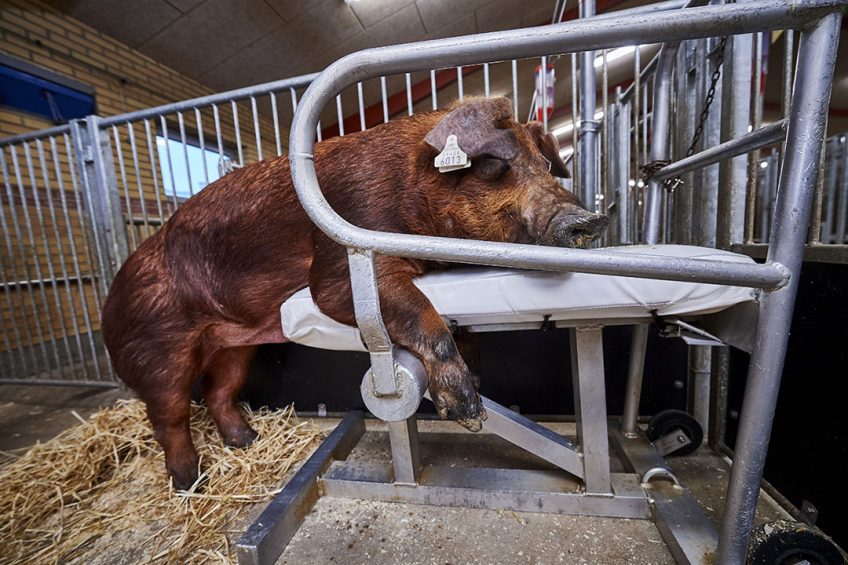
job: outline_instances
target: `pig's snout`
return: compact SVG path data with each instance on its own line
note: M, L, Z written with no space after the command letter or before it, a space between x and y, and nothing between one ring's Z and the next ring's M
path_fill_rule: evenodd
M598 238L609 223L608 217L600 214L587 213L583 214L560 214L552 220L549 230L549 239L552 245L560 247L585 248Z

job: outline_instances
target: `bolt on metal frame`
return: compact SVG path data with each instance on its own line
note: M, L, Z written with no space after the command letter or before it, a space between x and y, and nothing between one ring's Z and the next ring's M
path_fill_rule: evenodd
M696 8L657 15L608 17L602 22L589 19L570 24L368 50L342 58L317 77L305 94L291 127L290 156L293 179L301 203L313 222L330 237L351 249L351 269L354 285L354 300L358 303L357 320L364 333L376 330L381 323L375 285L356 283L356 277L374 279L373 253L428 259L515 267L577 271L758 287L768 291L763 295L728 496L717 552L717 563L738 563L744 561L759 490L795 298L806 231L809 224L833 74L840 22L846 2L811 0L790 5L776 0L756 0L743 4ZM756 33L784 26L800 30L800 49L771 245L766 265L736 266L728 263L687 260L668 262L649 255L619 260L602 251L556 249L375 232L347 224L329 205L320 192L312 154L314 129L322 110L334 95L358 79L430 68L434 63L444 67L477 64L497 59L528 57L590 49L603 49L650 41L672 42L702 37ZM391 364L384 358L372 368L378 381L392 382ZM649 216L656 218L656 190L648 190Z

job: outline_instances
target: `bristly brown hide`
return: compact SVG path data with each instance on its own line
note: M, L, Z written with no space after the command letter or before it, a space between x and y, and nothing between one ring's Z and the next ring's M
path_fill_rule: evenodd
M177 488L188 488L197 477L198 459L188 430L189 394L193 382L203 374L203 395L227 445L246 446L256 437L234 403L257 344L286 342L280 326L279 307L295 292L309 285L319 309L334 319L353 326L354 318L346 250L313 226L297 201L286 157L276 157L235 171L216 181L182 205L161 230L147 240L128 258L113 282L103 313L103 336L116 372L146 404L154 433L165 452L167 466ZM531 127L523 127L510 119L508 100L470 100L450 110L421 114L315 145L315 163L320 186L329 203L350 223L373 230L499 241L570 245L586 240L585 225L580 239L569 236L568 225L595 216L582 208L576 198L557 184L543 155L550 149ZM454 418L471 429L479 429L484 414L469 371L453 344L449 329L411 279L439 265L419 260L378 256L377 269L383 317L392 342L417 354L427 369L436 406L441 416ZM460 116L473 164L470 168L443 174L432 166L438 151L424 140L443 137L439 127Z

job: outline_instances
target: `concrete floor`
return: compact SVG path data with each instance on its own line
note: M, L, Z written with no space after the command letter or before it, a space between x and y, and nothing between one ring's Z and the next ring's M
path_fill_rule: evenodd
M652 521L630 520L456 508L445 508L382 502L321 498L279 560L281 564L328 563L423 563L431 564L482 563L516 563L666 564L675 563ZM18 450L53 436L77 422L74 411L84 418L99 408L132 394L119 389L90 389L4 385L0 389L0 452ZM470 434L451 422L420 422L422 461L426 464L504 468L551 468L548 464L490 434ZM671 468L691 491L709 518L719 523L729 467L725 460L703 447L691 456L669 459ZM350 456L350 460L390 463L389 440L381 423L369 420L367 433ZM758 510L757 523L787 516L764 492ZM547 425L563 435L574 435L574 424L553 423ZM256 507L245 519L247 525L261 510ZM614 471L622 471L620 463L614 460ZM323 426L333 422L321 420Z

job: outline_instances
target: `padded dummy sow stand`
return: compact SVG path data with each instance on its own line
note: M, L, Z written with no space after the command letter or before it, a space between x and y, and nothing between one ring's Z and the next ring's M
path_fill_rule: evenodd
M474 332L539 329L545 324L571 328L577 438L566 438L484 397L483 401L488 414L482 430L499 436L561 469L563 471L431 467L420 462L415 412L427 388L427 375L419 361L406 351L394 349L399 396L380 398L374 392L371 371L363 378L362 395L370 411L388 423L393 465L350 463L343 460L365 431L361 414L349 414L239 543L243 562L266 562L262 554L277 555L300 523L294 516L305 514L320 493L330 496L437 505L629 518L654 517L677 555L694 563L713 550L718 537L714 527L700 512L694 500L664 465L661 455L635 426L628 434L607 426L601 328L614 324L635 324L641 336L654 315L660 315L667 324L681 323L681 332L698 331L691 319L710 319L718 328L745 315L755 298L755 291L741 287L575 273L543 272L496 268L468 268L425 275L415 282L449 324ZM284 332L294 342L327 349L364 350L359 329L340 324L319 312L307 288L291 297L280 309ZM749 257L704 248L668 245L627 247L608 250L613 253L753 263ZM611 440L628 472L611 473L608 446ZM642 358L632 365L630 379L641 382ZM710 333L690 334L703 342ZM280 522L280 510L290 517Z
M842 17L848 0L752 0L742 3L695 7L663 12L596 16L568 23L365 50L341 58L316 77L302 99L291 125L289 152L293 182L300 201L313 223L332 239L348 248L356 321L373 363L363 391L379 400L368 408L391 419L407 414L411 417L389 422L393 467L347 465L343 461L365 429L360 415L349 414L237 543L240 563L271 563L277 558L320 494L436 504L647 518L651 514L678 562L737 564L745 561L776 403L805 242L811 216ZM393 74L663 41L663 56L656 71L651 160L669 159L670 66L681 40L788 29L800 30L797 65L768 256L765 264L606 250L578 250L377 232L353 226L335 212L321 193L313 159L315 131L322 112L345 89L365 80ZM611 275L763 289L755 308L757 326L750 343L752 358L719 536L688 494L664 468L656 451L634 428L638 403L642 330L636 331L622 432L607 429L601 358L601 326L611 318L555 322L575 327L571 334L579 446L493 403L485 403L489 416L484 428L554 463L563 473L422 468L418 457L416 424L408 403L391 403L391 398L410 398L422 391L422 368L392 347L381 318L374 260L375 253L431 260L550 271ZM647 182L644 233L648 244L659 242L663 170ZM609 472L607 436L633 472L621 475ZM734 156L733 140L689 158L686 163L710 161L706 155ZM593 171L597 161L580 162L580 171ZM741 304L723 311L730 316L746 306ZM744 324L724 322L724 327L737 330ZM672 481L651 481L660 474ZM581 186L595 186L584 177ZM762 130L749 135L760 140Z

